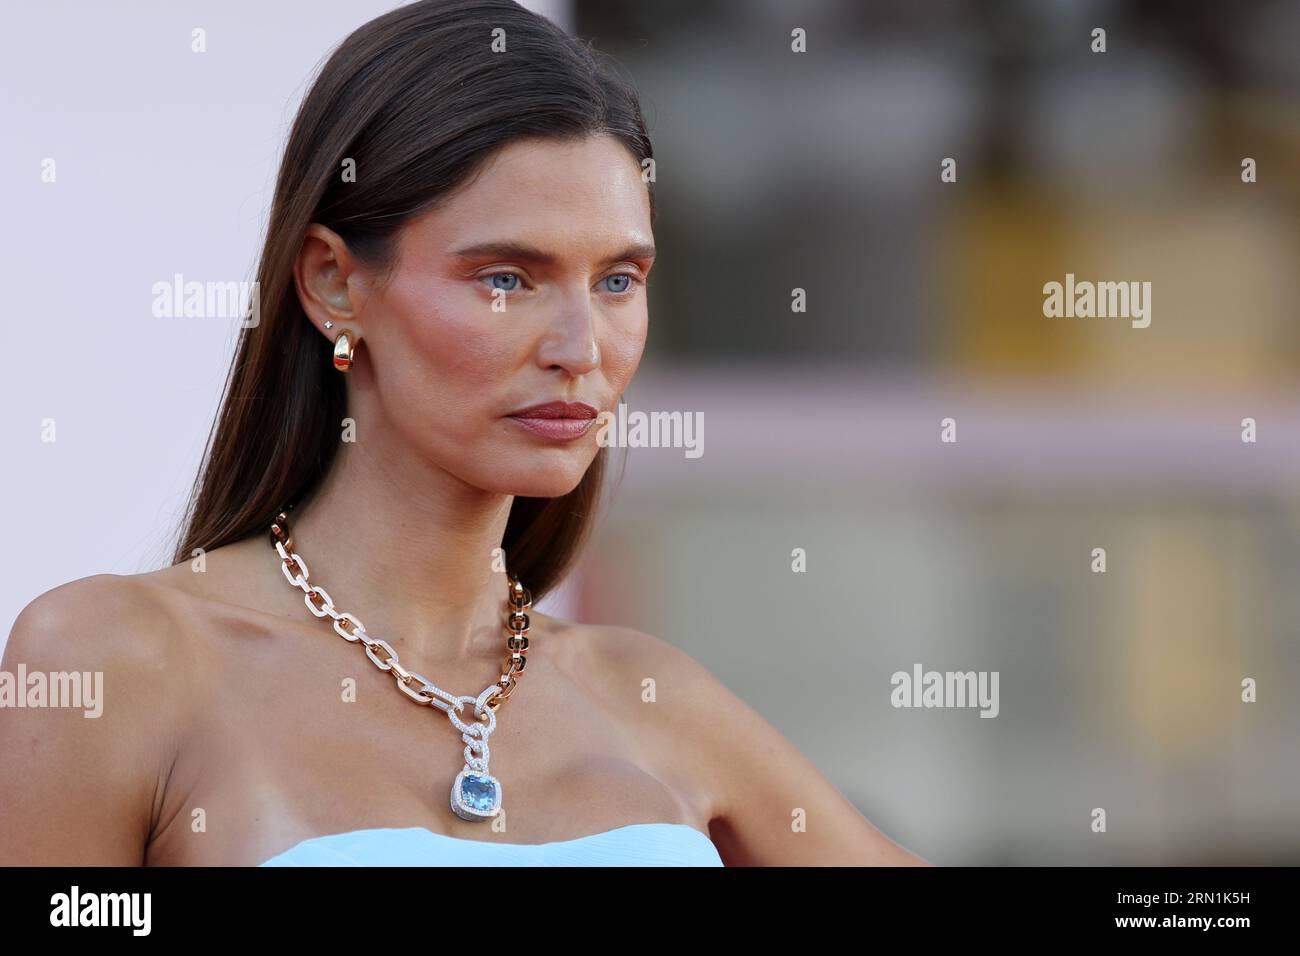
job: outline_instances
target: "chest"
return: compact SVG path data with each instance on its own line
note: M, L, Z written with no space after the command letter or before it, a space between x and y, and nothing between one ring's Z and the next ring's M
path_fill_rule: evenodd
M490 820L467 822L452 813L449 799L454 780L466 764L466 741L442 709L413 702L397 690L392 675L375 670L360 653L352 656L333 650L295 665L249 653L214 665L214 692L205 694L169 775L148 863L178 865L253 865L311 837L375 827L422 827L451 837L527 844L565 840L634 823L665 821L704 826L688 795L677 791L661 754L622 719L611 718L597 699L553 663L535 659L510 699L498 709L496 725L487 740L490 773L501 783L502 812ZM459 693L477 693L487 681L464 674L443 684Z

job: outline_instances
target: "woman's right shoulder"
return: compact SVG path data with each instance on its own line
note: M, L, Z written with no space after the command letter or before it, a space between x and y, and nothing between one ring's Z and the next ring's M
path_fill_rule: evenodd
M0 829L0 862L18 865L140 865L157 816L159 801L195 707L187 695L194 663L183 631L174 626L178 608L169 606L167 594L146 575L97 574L64 583L38 595L20 611L6 644L0 669L11 676L23 702L0 713L0 757L7 772L0 775L0 817L13 825Z
M104 669L88 665L96 663L138 664L150 661L176 663L185 656L178 644L184 629L177 627L177 607L150 574L121 575L102 572L70 581L41 593L24 606L16 618L5 648L4 659L26 662L30 669L37 660L56 666L62 661L82 671Z

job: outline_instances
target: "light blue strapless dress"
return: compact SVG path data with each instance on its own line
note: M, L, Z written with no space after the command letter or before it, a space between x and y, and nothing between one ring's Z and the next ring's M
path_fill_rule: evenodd
M521 844L462 839L439 834L422 827L364 829L306 839L258 865L269 866L724 866L714 843L704 833L685 823L638 823L568 840L539 844Z

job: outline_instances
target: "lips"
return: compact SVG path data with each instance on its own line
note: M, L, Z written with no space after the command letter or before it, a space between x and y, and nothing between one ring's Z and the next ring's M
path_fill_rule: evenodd
M585 403L555 401L527 407L510 414L509 418L537 436L556 441L569 441L582 436L592 427L598 414L596 408Z
M571 402L555 401L527 407L511 413L509 417L524 419L594 419L598 413L596 408L583 402Z

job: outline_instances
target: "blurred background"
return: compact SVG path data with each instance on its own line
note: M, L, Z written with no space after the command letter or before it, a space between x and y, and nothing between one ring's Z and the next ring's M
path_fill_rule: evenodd
M703 414L703 456L668 447L628 449L624 476L580 569L544 609L652 632L687 650L787 736L886 834L937 864L1237 864L1300 863L1300 323L1300 5L1282 2L1046 2L561 0L528 4L615 57L639 87L655 148L658 210L649 349L626 398L629 408ZM74 576L162 567L219 398L236 330L211 321L161 324L148 313L151 283L174 273L227 277L250 273L284 135L315 63L350 30L395 4L152 3L20 7L0 44L3 117L0 171L11 219L3 240L14 283L3 399L10 551L29 556L0 583L4 633L27 600ZM893 708L891 674L924 670L1000 672L1000 711ZM1150 281L1152 321L1043 316L1044 282ZM196 66L187 41L193 25L208 26L211 50ZM39 183L39 160L60 156L58 189ZM34 440L44 417L59 419L57 446ZM1243 679L1258 681L1258 703L1241 702ZM1106 808L1107 833L1090 832L1095 807ZM942 419L955 420L957 442L940 442ZM1242 442L1242 419L1257 422L1257 442ZM1093 573L1093 548L1106 549L1106 573ZM806 53L791 52L794 29L806 30ZM806 290L806 312L791 311L792 290ZM1106 29L1106 52L1091 51L1096 27ZM807 552L806 572L792 571L793 549ZM1257 182L1242 182L1244 159L1255 160Z

